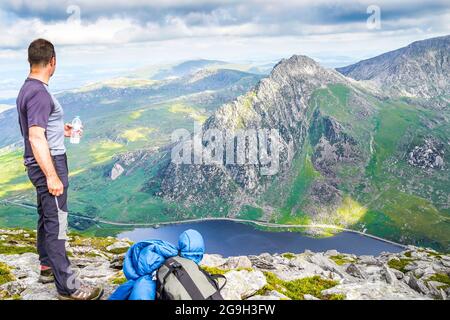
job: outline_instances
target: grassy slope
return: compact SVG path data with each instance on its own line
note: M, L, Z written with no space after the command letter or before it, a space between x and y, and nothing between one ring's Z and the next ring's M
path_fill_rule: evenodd
M423 139L431 134L444 141L449 128L441 125L431 130L424 125L423 119L432 120L440 116L432 111L397 101L388 101L374 106L377 112L365 121L355 118L356 111L348 102L349 89L338 85L318 91L316 97L319 101L319 107L322 113L333 116L340 122L352 137L356 138L363 154L370 155L370 141L373 137L373 152L366 168L342 165L337 171L342 183L339 188L368 210L354 226L360 228L367 228L368 232L396 240L415 241L420 244L429 245L449 250L450 233L449 214L435 205L440 202L435 193L448 194L448 171L424 172L407 164L405 156L412 145L419 144ZM301 199L303 189L296 193ZM370 187L365 190L363 186ZM430 187L432 191L427 191Z

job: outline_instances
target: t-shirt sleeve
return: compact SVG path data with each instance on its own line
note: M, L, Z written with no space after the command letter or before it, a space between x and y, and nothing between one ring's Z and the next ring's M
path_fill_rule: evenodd
M44 90L40 90L31 98L30 98L26 105L27 112L28 126L29 128L33 126L37 126L46 129L49 119L53 107L51 98L49 94Z

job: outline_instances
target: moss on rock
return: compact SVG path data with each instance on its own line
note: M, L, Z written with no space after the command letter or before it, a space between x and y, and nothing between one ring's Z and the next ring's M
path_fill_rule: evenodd
M399 259L392 259L388 261L388 265L389 267L400 271L404 273L406 272L405 267L414 260L407 258L401 258Z
M274 274L270 272L264 272L268 284L256 294L265 294L266 292L274 290L279 292L294 300L304 300L304 295L307 294L314 296L320 299L329 300L337 300L343 299L346 297L335 295L330 295L326 296L321 293L322 291L336 286L339 282L332 280L324 279L319 276L308 277L289 281L285 281L279 278Z
M10 282L15 280L15 278L11 271L11 268L7 265L4 263L0 262L0 285Z

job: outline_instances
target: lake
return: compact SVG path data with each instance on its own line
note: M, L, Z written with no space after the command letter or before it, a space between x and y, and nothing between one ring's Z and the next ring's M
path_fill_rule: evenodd
M139 228L119 234L117 238L128 238L134 241L139 241L153 239L160 239L176 244L180 233L188 229L195 229L203 235L207 254L220 254L226 257L241 255L257 255L264 252L271 253L283 253L287 252L300 253L307 249L315 252L319 252L334 249L342 253L347 253L359 255L379 255L382 251L395 253L404 250L402 247L386 242L355 233L349 232L342 232L328 238L315 238L306 236L299 232L277 231L267 231L258 229L253 225L224 220L164 225L158 228Z

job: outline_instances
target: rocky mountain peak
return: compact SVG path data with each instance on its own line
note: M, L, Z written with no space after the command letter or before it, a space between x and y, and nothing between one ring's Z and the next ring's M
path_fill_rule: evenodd
M307 56L303 55L294 55L288 59L283 59L277 64L275 66L269 77L270 79L275 80L280 77L284 78L288 76L292 78L302 78L306 80L311 79L315 79L319 78L323 79L334 78L343 81L343 77L333 70L327 69L323 67L317 62L311 58Z
M296 55L288 59L282 60L275 66L269 77L262 79L253 90L218 109L204 124L204 130L213 129L223 132L230 130L236 132L247 129L276 129L280 136L279 153L279 172L288 172L291 165L292 158L302 147L306 138L311 119L311 115L309 101L316 89L323 88L330 84L343 83L349 84L346 78L335 71L324 68L312 59L306 56ZM161 185L161 194L167 199L180 201L185 199L189 203L203 203L206 199L216 197L218 192L222 199L227 199L233 201L240 201L233 195L237 192L243 194L250 191L254 194L263 192L267 186L265 181L271 180L261 174L262 166L255 164L242 164L205 166L179 165L167 161L166 165L159 175L162 180Z
M447 95L450 91L450 81L449 77L450 71L450 35L440 37L414 42L407 46L393 51L388 52L370 59L364 60L352 65L335 69L344 75L354 79L368 81L379 88L388 95L430 99ZM446 101L439 103L441 100L437 101L438 106L446 106L448 102L448 96Z

